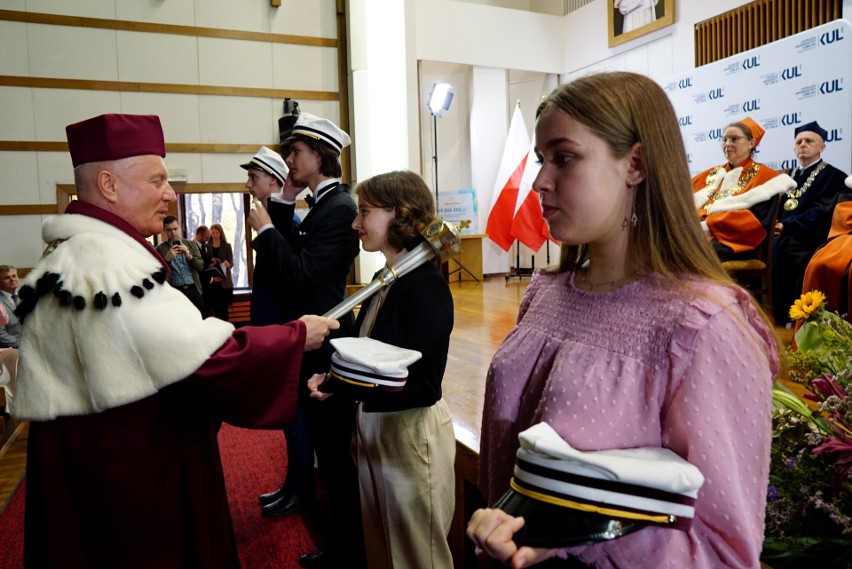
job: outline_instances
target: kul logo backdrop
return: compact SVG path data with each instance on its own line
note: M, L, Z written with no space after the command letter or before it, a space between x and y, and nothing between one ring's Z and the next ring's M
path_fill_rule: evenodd
M822 158L849 174L852 165L852 27L847 20L838 20L735 56L706 65L684 74L668 78L662 83L677 112L692 175L724 162L721 141L725 125L749 115L767 130L754 159L776 169L795 168L797 161L793 149L795 127L815 120L828 131L827 148Z

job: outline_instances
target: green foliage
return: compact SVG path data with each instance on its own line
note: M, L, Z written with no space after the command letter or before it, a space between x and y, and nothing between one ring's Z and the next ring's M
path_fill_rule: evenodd
M821 305L811 311L805 310L808 319L795 336L799 351L788 349L789 378L807 389L806 402L778 383L773 390L773 437L766 518L766 539L763 560L776 569L787 567L852 567L852 427L852 398L847 396L852 385L852 326L836 314L825 311Z

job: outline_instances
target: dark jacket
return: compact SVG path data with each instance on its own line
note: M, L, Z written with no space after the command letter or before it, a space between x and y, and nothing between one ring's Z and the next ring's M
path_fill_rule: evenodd
M307 314L322 315L345 299L345 287L352 262L360 251L358 234L351 226L357 214L357 207L349 192L349 185L338 184L326 192L300 224L294 224L295 205L269 201L268 210L275 228L264 231L253 240L252 246L257 253L251 300L251 321L253 325L261 325L285 323ZM332 351L327 340L321 349L305 354L302 369L302 379L327 370ZM354 322L354 316L351 312L339 319L342 326L329 337L349 334Z
M435 265L426 263L399 279L392 285L376 318L370 337L380 341L400 347L420 351L423 357L409 367L409 373L405 388L399 392L388 392L360 389L352 395L364 402L363 411L368 412L387 412L434 405L442 396L441 385L446 366L449 343L454 321L453 300L446 280ZM356 335L372 298L364 302L355 325Z
M347 276L352 262L359 252L358 234L351 226L357 213L357 208L349 193L348 185L340 184L322 198L299 225L293 225L294 205L270 201L268 208L275 230L265 230L253 240L252 245L257 254L254 276L251 309L252 324L257 325L286 322L308 314L323 314L344 299Z

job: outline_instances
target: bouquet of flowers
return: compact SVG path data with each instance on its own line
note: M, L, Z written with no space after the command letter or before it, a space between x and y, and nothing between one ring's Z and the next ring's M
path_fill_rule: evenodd
M852 397L846 396L852 388L852 325L838 315L824 308L824 295L817 290L802 295L790 309L790 316L802 324L794 336L798 350L788 349L789 378L803 388L801 398L779 382L773 387L773 434L766 520L766 537L763 560L775 569L786 567L852 567Z

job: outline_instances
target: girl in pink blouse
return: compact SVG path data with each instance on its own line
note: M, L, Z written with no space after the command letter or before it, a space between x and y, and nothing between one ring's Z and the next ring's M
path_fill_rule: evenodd
M662 88L642 75L619 72L587 76L557 88L541 105L536 126L536 153L543 166L533 185L552 235L563 243L559 268L534 275L522 303L517 325L497 351L488 374L481 441L480 482L488 502L493 504L509 487L520 431L545 420L574 448L585 451L656 446L668 448L698 467L707 479L697 498L694 522L689 532L650 526L618 539L556 551L517 546L512 538L525 522L496 509L478 510L467 528L478 550L519 569L553 557L597 567L671 568L758 567L762 545L771 435L771 385L777 369L777 347L769 324L751 298L728 278L695 219L690 177L675 113Z

